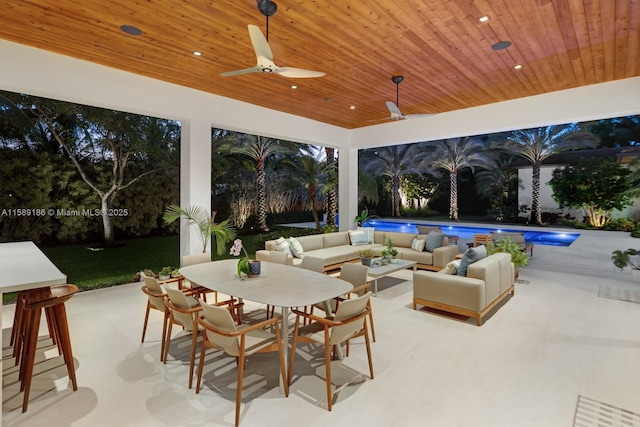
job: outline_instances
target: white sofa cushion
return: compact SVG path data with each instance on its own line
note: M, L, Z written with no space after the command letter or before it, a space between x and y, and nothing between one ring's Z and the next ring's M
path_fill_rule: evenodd
M349 235L351 243L352 246L356 246L368 244L368 240L369 240L367 235L364 231L358 230L349 230Z
M289 242L283 237L281 237L275 241L276 250L280 252L283 252L288 254L292 254L289 244Z
M297 258L303 258L304 256L304 252L303 248L301 244L298 240L291 236L288 240L289 247L293 256Z

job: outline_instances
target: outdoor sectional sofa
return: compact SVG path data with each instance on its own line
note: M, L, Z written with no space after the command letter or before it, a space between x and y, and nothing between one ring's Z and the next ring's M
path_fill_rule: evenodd
M373 243L357 245L352 245L349 236L349 232L338 232L303 236L294 238L302 245L304 256L310 256L324 259L324 272L339 268L343 263L359 260L356 250L371 249L378 257L386 247L385 240L391 238L394 246L398 251L397 258L416 261L419 269L440 270L449 262L453 260L459 251L457 246L449 246L446 236L441 247L437 248L433 253L425 251L418 252L411 249L413 238L426 239L426 235L392 232L383 232L375 231ZM256 251L256 260L266 260L269 251L276 251L276 240L267 240L265 244L265 249ZM294 265L300 264L301 259L288 255L287 264Z
M475 318L477 325L481 327L483 317L501 301L510 294L514 295L514 267L511 261L511 255L507 253L495 253L468 266L466 277L462 276L447 274L443 271L436 273L417 271L413 273L413 306L414 310L420 305L452 313Z

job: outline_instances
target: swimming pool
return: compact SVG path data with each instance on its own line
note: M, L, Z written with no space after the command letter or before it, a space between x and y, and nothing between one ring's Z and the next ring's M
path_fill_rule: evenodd
M536 244L556 246L570 246L580 235L580 233L570 232L548 231L542 231L523 229L504 228L498 226L489 228L485 227L479 227L463 226L440 224L432 224L420 222L400 222L390 221L372 220L368 222L378 231L390 231L410 233L418 233L416 225L436 226L440 226L444 233L450 235L455 235L461 238L472 239L474 234L489 234L490 231L517 232L524 232L525 240Z

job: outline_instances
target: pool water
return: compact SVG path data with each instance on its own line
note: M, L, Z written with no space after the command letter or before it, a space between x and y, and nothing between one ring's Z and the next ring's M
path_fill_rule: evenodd
M461 238L472 239L474 234L488 234L492 231L515 232L524 232L525 240L536 244L556 246L570 246L580 235L580 233L571 232L543 231L497 227L488 228L486 227L476 227L438 224L402 222L372 220L368 222L378 231L390 231L410 233L418 233L416 225L435 226L440 226L443 232L448 235L455 235Z

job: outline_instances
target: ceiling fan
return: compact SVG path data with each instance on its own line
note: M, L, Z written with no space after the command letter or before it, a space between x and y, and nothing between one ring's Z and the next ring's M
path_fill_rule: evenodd
M277 5L273 2L266 0L259 0L258 7L262 14L266 16L267 22L267 37L265 37L260 29L254 25L248 25L249 33L256 57L257 61L256 66L245 69L221 73L221 76L232 76L253 73L270 73L279 74L284 77L293 78L312 78L324 76L324 72L313 71L304 69L289 67L279 67L274 63L271 49L268 43L268 17L274 15L277 9Z
M386 105L390 113L390 116L386 118L377 120L377 121L386 120L399 120L419 118L428 117L436 114L413 114L403 115L398 106L399 104L399 84L404 80L404 76L393 76L391 79L394 84L396 84L396 103L389 101L386 102Z

